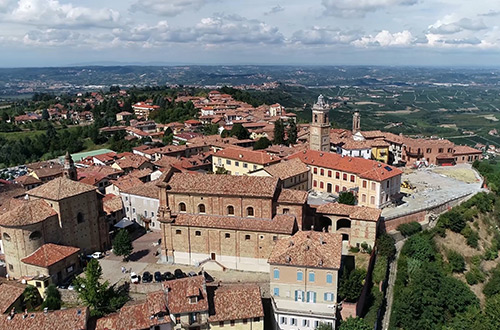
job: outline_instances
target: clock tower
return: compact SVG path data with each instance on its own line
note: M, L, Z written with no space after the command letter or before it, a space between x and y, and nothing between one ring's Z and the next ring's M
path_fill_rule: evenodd
M329 107L325 103L322 95L319 95L317 102L313 105L312 112L312 122L310 126L310 140L309 142L311 150L330 152L330 139L329 135L330 131L330 124L328 116L329 111Z

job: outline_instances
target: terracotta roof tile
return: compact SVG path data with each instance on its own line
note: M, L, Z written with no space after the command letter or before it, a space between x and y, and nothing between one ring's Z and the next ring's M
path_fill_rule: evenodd
M96 187L84 183L73 181L65 177L59 177L31 190L27 192L28 195L53 200L61 200L66 198L71 197L84 193L96 190Z
M468 146L455 146L454 155L458 155L477 154L482 154L482 150L478 150Z
M208 311L208 303L207 294L204 276L195 276L169 281L164 285L168 288L167 299L167 305L171 314L181 314L200 311ZM190 303L189 296L195 288L198 295L198 299L196 303Z
M80 249L76 247L57 245L52 243L48 243L43 245L34 252L21 260L24 264L25 263L42 267L48 267L74 254L79 253Z
M345 156L334 153L309 150L294 154L289 158L300 158L306 165L315 166L357 174L359 177L379 182L402 174L403 173L400 169L372 160L362 158Z
M5 316L0 317L0 329L32 330L34 329L39 330L83 330L87 329L88 311L86 308L70 308L70 309L51 311L46 313L40 312L30 312L24 320L22 314L17 314L10 320Z
M15 301L21 297L24 291L25 287L20 285L12 284L8 283L4 283L0 285L0 315L5 313L10 312L9 308Z
M337 215L345 216L353 219L371 221L378 221L380 217L381 213L380 209L366 207L364 206L355 206L337 203L327 203L317 207L317 213Z
M305 204L307 201L308 196L308 192L306 191L297 190L291 189L282 189L278 198L278 203L282 203L301 204Z
M299 231L289 238L280 239L275 246L268 261L271 264L275 264L324 268L335 269L339 269L341 265L342 247L342 235L337 233L329 233L310 231Z
M216 156L224 158L231 159L237 161L253 163L253 164L268 165L274 163L279 162L279 158L274 156L274 157L264 152L260 151L255 151L247 149L240 148L229 147L215 152L213 156Z
M215 228L235 230L248 231L267 232L272 233L291 234L295 231L297 226L295 216L282 214L281 215L277 215L272 219L250 218L245 218L229 216L209 215L188 214L182 213L177 215L177 216L172 226L187 226L207 228Z
M154 199L159 199L160 188L157 185L159 181L155 180L144 184L134 186L130 188L124 190L121 192L128 194L146 197Z
M110 180L110 183L114 185L121 191L137 186L142 186L144 183L139 179L135 177L123 176L125 177L121 177L116 180Z
M103 208L106 213L109 214L116 212L123 209L123 205L121 197L117 196L113 194L106 194L103 199Z
M274 177L277 177L284 181L285 180L292 177L305 173L309 171L308 167L299 159L292 159L288 160L284 160L278 163L265 167L264 170Z
M21 176L15 179L15 182L21 184L25 186L27 185L34 184L41 184L41 181L35 177L30 175L23 175L25 176Z
M214 314L209 316L209 321L214 322L232 320L238 320L247 319L264 316L263 306L262 304L260 288L256 285L223 285L215 290L213 301L214 307Z
M8 227L15 226L23 226L38 223L58 214L56 212L48 203L41 199L21 203L18 207L0 215L0 225Z
M278 183L278 179L266 177L241 176L206 174L182 173L174 173L167 185L171 187L170 192L179 193L189 193L213 195L227 195L240 196L263 197L273 197L277 188Z

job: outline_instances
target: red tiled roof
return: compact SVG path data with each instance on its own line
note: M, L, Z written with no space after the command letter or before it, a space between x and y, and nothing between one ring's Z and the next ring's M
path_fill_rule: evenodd
M17 301L22 295L24 291L25 287L20 285L7 283L0 284L0 314L4 314L10 312L9 307Z
M109 214L116 212L123 209L123 205L121 197L113 194L106 194L102 200L103 200L103 208L106 213Z
M272 176L277 177L284 181L289 178L302 174L307 173L309 169L301 160L297 158L297 159L284 160L278 163L265 167L264 170Z
M282 189L278 198L278 203L302 204L306 204L308 195L307 191L296 190L292 189Z
M243 162L247 162L255 164L266 165L278 162L281 160L277 157L271 156L264 152L260 151L255 151L247 149L241 148L237 148L229 147L218 151L212 156L216 156Z
M36 199L23 203L19 203L19 206L7 212L0 215L0 225L2 226L11 227L24 226L33 224L41 222L53 216L57 215L56 211L44 200L40 199Z
M459 155L478 154L482 154L482 150L478 150L468 146L455 146L454 155Z
M283 238L278 241L273 249L268 261L271 264L291 265L296 266L335 269L339 269L341 265L342 247L342 235L337 233L328 233L312 231L300 231L288 238Z
M172 225L175 226L186 226L206 228L215 228L237 230L244 231L263 232L287 234L291 235L295 230L297 226L295 216L283 214L277 215L272 219L249 218L247 217L244 218L231 216L207 215L193 214L179 213Z
M170 193L187 193L213 195L251 196L252 197L273 197L277 188L278 183L278 179L267 177L241 176L206 174L182 173L174 173L167 185L171 186Z
M27 192L28 195L53 200L61 200L66 198L71 197L84 193L96 190L96 187L83 183L71 180L65 177L59 177L31 190Z
M15 182L21 184L25 186L27 185L36 184L41 184L41 181L35 177L30 175L23 175L25 176L21 176L15 179Z
M25 263L41 267L49 267L54 264L67 258L74 254L79 253L80 249L76 247L57 245L52 243L48 243L43 245L34 252L21 260L24 264Z
M208 311L208 303L207 294L204 276L195 276L169 281L165 285L167 288L167 305L171 314L182 314L200 311ZM189 297L197 294L198 300L196 303L190 303Z
M159 199L160 188L157 185L158 182L159 181L155 180L150 182L139 185L134 186L124 190L122 190L122 193L140 196L146 197L154 199Z
M355 206L337 203L327 203L317 207L317 213L325 214L329 214L350 217L348 218L352 219L371 221L378 221L380 217L381 213L380 209L366 207L364 206Z
M248 319L259 317L263 317L264 313L259 285L223 285L215 290L213 301L214 307L214 314L209 316L209 321L213 322Z
M335 153L307 150L309 151L300 152L290 156L289 158L299 158L306 164L310 166L315 166L357 174L359 177L379 182L402 174L403 173L400 169L372 160L362 158L345 156L345 157Z
M27 317L23 319L22 314L15 314L13 318L10 321L4 314L0 319L0 329L31 330L35 329L38 330L87 330L88 311L87 308L71 308L67 309L54 311L50 311L46 313L42 312L29 312Z

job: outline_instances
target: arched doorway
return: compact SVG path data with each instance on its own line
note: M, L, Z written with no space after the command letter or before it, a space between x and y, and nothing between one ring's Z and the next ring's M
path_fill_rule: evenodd
M336 230L338 230L342 228L351 228L351 220L344 218L340 218L342 219L337 220L336 225Z
M318 223L316 227L315 225L315 230L318 231L323 231L328 232L328 230L332 225L332 221L330 218L323 216L322 216L318 219Z
M331 183L327 183L327 191L328 193L332 193L332 184Z

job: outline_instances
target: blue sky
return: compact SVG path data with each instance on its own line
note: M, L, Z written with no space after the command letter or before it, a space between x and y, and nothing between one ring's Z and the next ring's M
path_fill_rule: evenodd
M129 63L243 64L303 64L420 65L498 66L500 57L500 0L345 0L271 1L257 0L108 0L104 1L88 0L73 1L55 0L0 0L0 67L62 66L80 63L116 62Z

